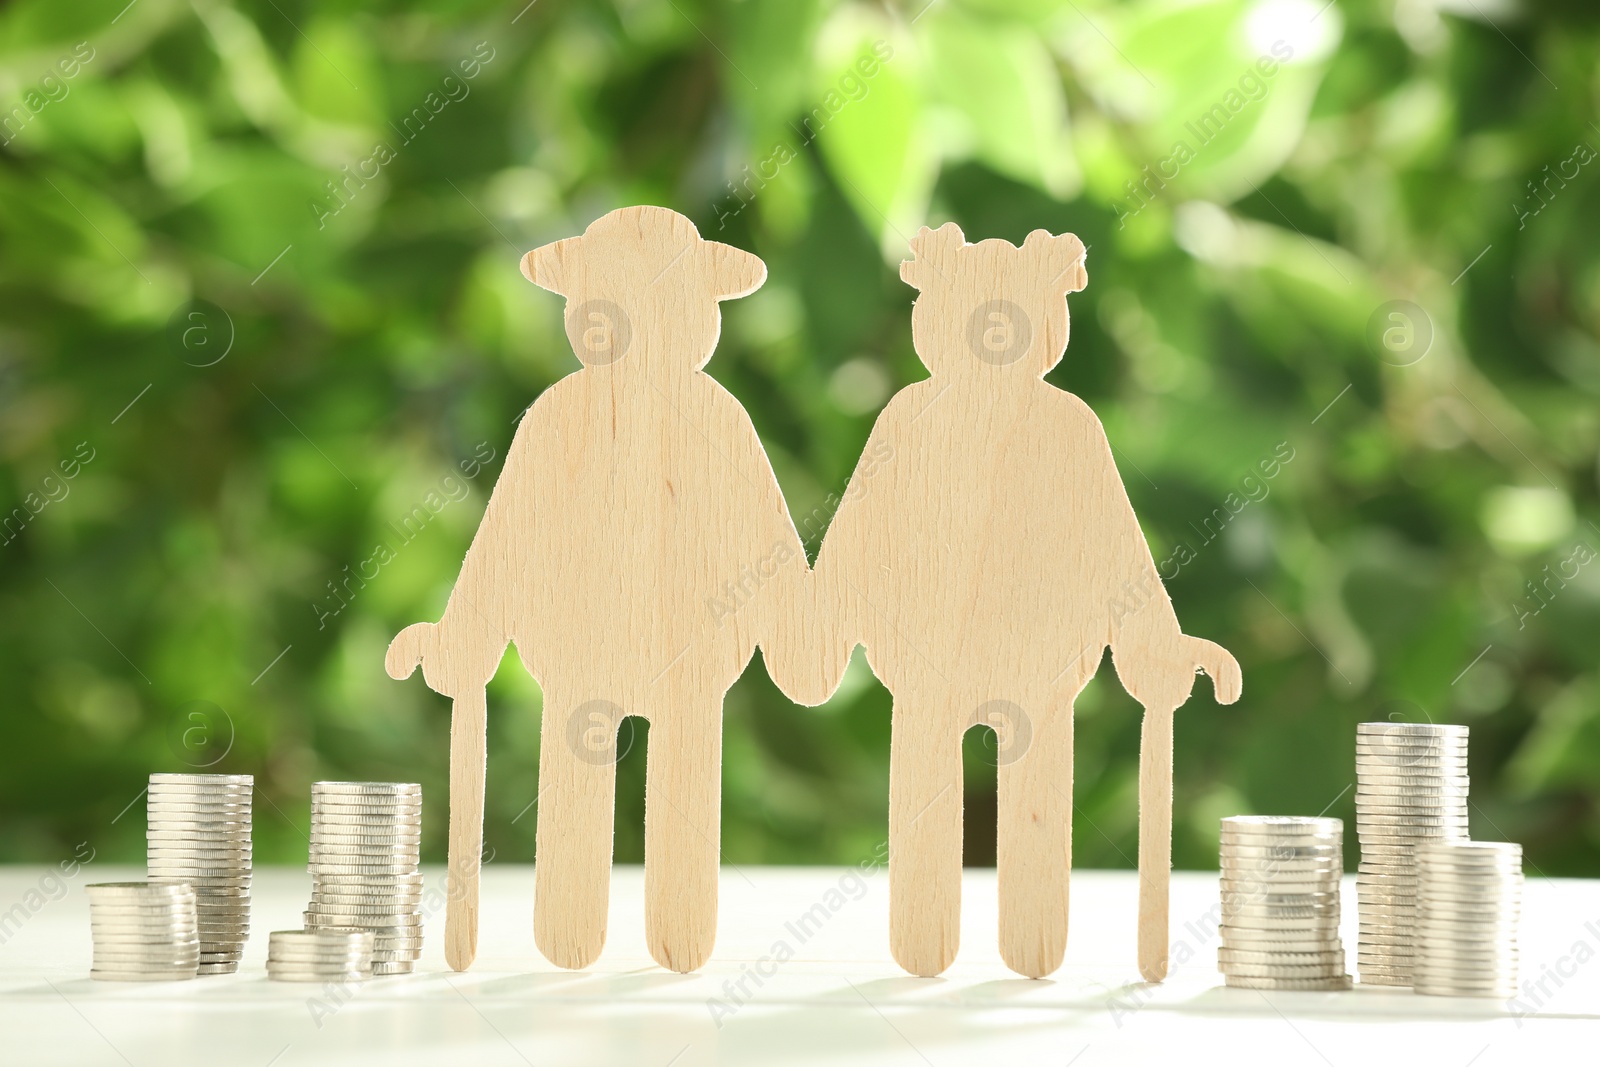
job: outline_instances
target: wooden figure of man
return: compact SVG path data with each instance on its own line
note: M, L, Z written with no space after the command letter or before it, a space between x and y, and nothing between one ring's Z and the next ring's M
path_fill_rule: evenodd
M566 297L565 330L583 367L546 390L524 416L440 623L411 625L395 638L387 661L391 675L404 678L420 661L430 687L453 698L448 958L457 970L469 966L475 951L485 754L483 690L510 642L543 689L534 926L541 953L559 966L582 969L596 959L605 939L611 861L617 725L624 714L649 719L645 832L648 949L661 965L684 973L702 965L716 933L723 696L771 632L778 604L794 601L808 572L804 551L754 427L738 401L702 370L719 340L721 300L747 295L763 284L766 267L749 252L702 239L688 218L660 207L633 207L606 214L579 236L530 251L521 267L531 282Z
M962 847L962 734L973 725L992 725L998 735L998 867L1000 948L1007 965L1024 976L1046 976L1062 962L1067 934L1072 807L1073 703L1110 647L1119 679L1146 708L1142 748L1140 834L1140 967L1148 980L1166 973L1173 711L1188 699L1198 667L1212 677L1219 701L1233 702L1241 690L1237 662L1220 646L1182 634L1096 416L1082 400L1041 380L1062 358L1068 338L1067 294L1087 285L1084 249L1077 236L1034 231L1020 248L996 239L967 245L957 225L919 231L900 276L920 292L912 312L913 345L932 376L894 395L876 422L864 456L894 458L859 466L818 554L811 614L766 657L775 678L805 703L818 703L833 691L857 642L893 697L890 816L891 948L898 963L917 976L940 974L957 955Z

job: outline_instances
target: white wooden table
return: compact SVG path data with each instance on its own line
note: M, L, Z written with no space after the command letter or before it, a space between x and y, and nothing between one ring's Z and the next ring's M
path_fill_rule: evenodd
M892 963L887 947L887 875L836 868L723 867L718 950L703 973L683 977L656 968L643 946L642 871L620 867L614 875L609 943L596 968L584 973L559 972L538 956L531 935L532 867L486 867L482 947L474 970L454 975L442 963L443 908L428 918L428 945L416 975L371 981L352 994L265 980L266 931L300 927L310 876L284 867L257 870L253 937L238 975L156 986L90 982L90 939L84 883L142 877L142 871L90 864L57 891L45 868L0 867L0 1064L229 1065L288 1067L305 1064L640 1065L867 1063L933 1065L1197 1063L1470 1065L1596 1062L1600 1031L1600 881L1528 881L1523 932L1524 1003L1433 998L1360 986L1348 993L1260 993L1222 988L1215 966L1216 874L1177 873L1173 885L1174 974L1159 988L1140 984L1135 965L1135 875L1081 870L1075 876L1067 963L1051 980L1029 981L1007 972L997 954L993 872L966 872L961 956L942 979L909 978ZM1346 876L1345 945L1354 971L1354 885Z

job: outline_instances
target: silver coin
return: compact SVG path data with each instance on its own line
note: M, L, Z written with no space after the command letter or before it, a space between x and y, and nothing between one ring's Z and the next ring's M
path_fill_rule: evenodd
M1352 984L1348 975L1311 979L1261 978L1230 974L1225 977L1225 983L1228 987L1245 989L1269 991L1334 991L1350 989Z
M1295 836L1239 835L1224 833L1219 841L1219 853L1240 856L1264 856L1279 855L1292 856L1294 850L1314 850L1316 854L1341 855L1343 847L1343 835L1336 835L1329 837Z
M1221 827L1225 830L1242 831L1308 833L1338 833L1342 828L1342 821L1336 818L1318 817L1244 815L1221 818Z
M1283 964L1271 963L1265 964L1235 963L1228 965L1227 972L1230 976L1265 978L1296 978L1303 979L1336 977L1344 973L1342 961L1330 961L1313 964Z
M179 944L197 940L199 932L191 925L186 927L112 927L96 926L91 928L91 936L95 944L130 943L155 944Z
M1465 842L1449 852L1450 855L1466 858L1470 857L1491 860L1507 859L1520 862L1522 855L1522 848L1519 843L1478 840Z
M345 933L316 932L303 929L274 930L269 933L269 945L306 945L346 947L367 944L370 940L364 931Z
M1278 949L1268 950L1221 947L1217 950L1219 964L1298 965L1323 966L1337 961L1342 971L1345 954L1341 947L1292 952Z
M1357 750L1356 761L1358 775L1364 772L1375 772L1380 774L1441 772L1459 774L1468 774L1469 762L1465 754L1420 750L1400 751L1387 754Z
M413 973L415 965L411 962L379 963L374 962L372 973L375 977Z
M1463 921L1478 922L1495 922L1514 923L1520 919L1520 906L1516 901L1464 902L1443 901L1425 896L1418 902L1418 918L1451 922Z
M1264 941L1240 941L1229 938L1222 942L1221 949L1240 952L1259 953L1271 955L1284 954L1288 955L1317 954L1333 952L1343 953L1343 946L1335 939L1301 938L1296 940Z
M186 932L193 933L198 925L192 916L184 918L146 919L139 917L131 917L120 920L112 920L91 916L91 933L100 933L179 934Z
M384 798L373 796L313 796L310 807L313 812L321 811L331 815L357 817L370 816L403 818L420 817L424 807L420 798Z
M343 894L315 894L311 899L311 903L334 909L345 908L380 910L396 910L419 911L421 907L421 895Z
M363 961L370 961L373 949L365 948L345 951L299 946L280 946L269 951L268 961L272 962L285 963L327 963L342 966L359 964Z
M1343 860L1342 852L1330 852L1319 855L1297 855L1279 854L1243 855L1224 847L1219 856L1219 864L1223 869L1230 868L1245 870L1279 871L1298 870L1324 870L1341 867Z
M420 844L422 834L417 830L410 830L393 832L375 831L347 831L340 829L317 828L310 834L310 845L337 846L387 846Z
M1222 849L1239 848L1340 848L1344 843L1344 830L1334 833L1304 833L1270 832L1263 830L1232 830L1223 827L1217 841Z
M310 845L309 854L313 859L324 858L333 861L360 862L371 858L383 863L393 863L408 859L414 866L418 861L420 846L414 842L389 846L369 845Z
M349 862L317 861L306 864L306 869L319 875L357 875L361 877L368 875L405 875L416 871L416 862L411 861L395 862L365 862L355 861Z
M1490 970L1479 973L1448 973L1429 971L1419 967L1413 970L1413 981L1416 986L1425 989L1472 990L1492 990L1507 987L1516 988L1520 974L1514 967L1507 970Z
M1356 728L1358 736L1374 734L1384 736L1426 735L1433 736L1468 736L1469 727L1461 724L1415 723L1384 720L1359 723Z
M1438 970L1460 969L1484 970L1517 965L1521 957L1520 950L1513 944L1497 948L1484 948L1475 946L1454 951L1442 950L1440 946L1431 944L1420 945L1416 954L1419 962Z
M306 970L295 968L284 968L269 964L267 968L267 975L270 980L285 982L316 983L345 983L362 982L370 979L374 972L367 969L339 971Z
M1441 963L1426 957L1419 957L1413 968L1413 977L1419 981L1427 980L1454 983L1478 983L1515 982L1520 973L1517 961L1484 962L1476 965L1455 963Z
M1466 805L1418 805L1396 800L1393 804L1380 804L1367 801L1358 801L1356 806L1358 825L1358 840L1362 830L1380 829L1388 823L1396 821L1405 822L1428 819L1457 820L1468 818Z
M313 901L308 904L305 914L316 916L322 925L338 925L338 919L347 919L350 926L368 927L376 925L415 925L420 921L421 911L417 906L408 904L390 905L373 905L330 903L322 901Z
M423 885L423 875L418 871L395 875L341 875L312 872L313 892L322 887L406 887Z
M1219 899L1230 904L1268 903L1281 904L1297 903L1293 898L1311 895L1325 898L1329 902L1339 899L1338 882L1330 883L1281 883L1265 888L1252 884L1247 888L1240 888L1241 883L1226 883L1220 888ZM1321 903L1315 900L1302 903Z
M204 944L199 957L201 963L219 963L232 962L236 963L242 960L244 950L242 944L223 946Z
M84 887L92 902L111 901L153 901L164 902L187 895L180 887L143 881L139 882L116 882L91 884Z
M197 913L192 905L182 909L145 911L132 909L113 911L92 908L90 912L91 929L131 928L176 928L193 927L197 921Z
M203 961L198 965L197 972L199 976L228 974L237 973L239 961L232 961L209 963Z
M343 914L367 916L399 915L416 916L420 915L420 906L410 902L379 903L373 904L330 900L315 898L306 905L309 913L333 915Z
M421 795L422 787L420 783L382 782L363 782L326 780L312 783L312 795L323 793L341 793L403 795Z
M1424 802L1457 805L1470 802L1471 782L1464 769L1459 771L1442 768L1413 767L1405 769L1406 773L1395 773L1398 767L1379 771L1369 769L1359 771L1354 799L1360 803Z
M1232 893L1224 892L1220 897L1225 908L1240 906L1263 905L1272 908L1295 908L1306 907L1325 908L1338 906L1341 898L1337 892L1329 893Z
M1401 753L1465 753L1469 747L1469 737L1423 737L1414 738L1376 737L1358 734L1355 742L1356 752L1382 755L1388 752Z
M1241 862L1269 862L1275 860L1341 860L1343 855L1343 839L1337 839L1312 841L1299 839L1279 842L1242 843L1225 839L1219 843L1219 857Z
M1363 904L1358 910L1358 926L1360 930L1378 934L1382 933L1391 936L1403 932L1408 936L1414 926L1414 909L1400 906Z
M199 961L198 952L180 953L148 953L113 951L95 951L91 963L91 969L141 970L148 971L156 970L165 971L193 969Z
M1413 987L1417 994L1434 996L1467 997L1506 1000L1516 997L1518 993L1518 988L1515 983L1500 985L1472 986L1461 986L1449 983L1427 982L1418 982Z
M185 793L243 795L248 796L253 793L253 785L247 782L203 781L191 781L164 779L160 781L151 781L147 787L150 793Z
M1355 753L1355 762L1359 774L1362 770L1380 773L1405 773L1412 768L1432 768L1441 767L1458 768L1464 774L1468 763L1468 746L1435 745L1395 746L1387 750L1381 745L1374 745L1358 742Z
M1291 930L1271 929L1260 929L1255 927L1220 924L1216 929L1219 937L1225 942L1244 941L1276 942L1288 940L1309 939L1323 939L1338 943L1338 934L1337 930L1314 934Z
M1292 931L1303 936L1316 936L1325 932L1337 934L1340 915L1336 911L1321 915L1288 917L1264 915L1224 915L1227 926L1262 931Z
M404 926L421 927L421 916L415 913L395 912L354 912L348 909L334 910L313 910L309 907L303 914L308 929L378 926L399 927Z

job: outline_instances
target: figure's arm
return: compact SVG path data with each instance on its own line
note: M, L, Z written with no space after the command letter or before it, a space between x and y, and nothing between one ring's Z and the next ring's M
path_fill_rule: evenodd
M533 521L531 482L537 468L531 455L530 412L514 440L439 623L409 625L395 637L386 654L386 669L392 678L407 678L420 663L429 688L457 699L481 691L494 674L510 640L517 604L525 602L523 583L526 566L521 554Z
M815 706L828 700L841 684L855 646L865 637L858 617L859 591L858 563L870 539L865 534L873 513L863 503L865 486L885 454L893 451L880 441L880 430L876 427L842 497L828 499L833 510L815 567L805 572L792 608L779 622L773 649L766 650L767 661L775 682L794 702Z
M1104 600L1114 667L1125 689L1145 707L1177 708L1190 696L1197 669L1211 676L1218 702L1227 704L1237 700L1241 686L1239 665L1226 650L1209 641L1184 635L1116 466L1102 426L1090 415L1093 444L1085 449L1083 490L1093 502L1106 570L1096 585Z

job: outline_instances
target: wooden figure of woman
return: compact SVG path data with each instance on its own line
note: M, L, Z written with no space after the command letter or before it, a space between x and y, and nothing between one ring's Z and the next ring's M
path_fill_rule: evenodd
M612 841L617 725L624 714L649 719L645 832L646 921L649 950L661 965L682 973L698 968L710 953L716 932L723 696L770 633L779 605L799 595L807 569L805 553L749 416L733 396L702 371L719 340L721 300L747 295L763 283L766 268L755 255L701 238L689 219L662 207L635 207L611 212L581 235L530 251L521 266L531 282L566 297L565 330L583 367L546 390L526 412L440 622L407 627L392 643L386 665L397 679L421 664L429 686L453 698L448 959L463 970L475 955L485 756L484 689L509 641L544 690L536 838L535 935L542 954L561 967L583 968L596 958L605 940Z
M906 971L937 975L954 960L958 942L962 846L962 734L973 725L992 725L998 737L999 944L1008 967L1027 976L1046 976L1062 962L1067 935L1073 760L1073 703L1110 647L1121 683L1144 707L1140 825L1140 968L1148 980L1165 977L1171 805L1172 714L1190 695L1197 668L1211 675L1220 702L1235 701L1241 686L1237 662L1220 646L1182 634L1115 465L1103 427L1084 401L1041 380L1063 355L1068 339L1067 295L1086 286L1085 250L1077 236L1034 231L1020 248L998 239L967 245L957 225L919 231L900 276L920 292L912 312L913 345L932 377L902 389L882 410L858 468L818 552L808 614L785 621L785 636L766 656L774 677L804 703L818 703L832 693L857 642L893 697L889 832L892 952Z

